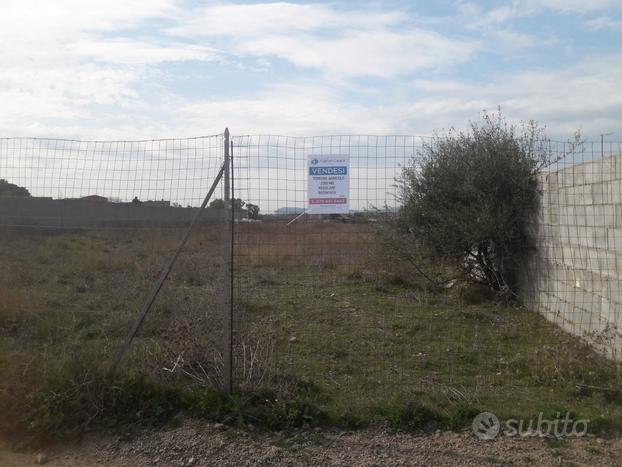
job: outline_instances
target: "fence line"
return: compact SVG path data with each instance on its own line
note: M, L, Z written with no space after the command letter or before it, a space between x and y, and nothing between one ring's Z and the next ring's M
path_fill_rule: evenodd
M433 290L404 254L405 234L394 229L400 206L399 176L433 140L429 137L352 135L300 137L268 135L225 135L150 141L86 141L18 138L0 139L0 178L9 182L0 186L0 221L4 269L0 274L4 334L14 333L12 344L45 358L50 343L82 352L97 350L109 362L124 341L139 307L155 281L160 294L151 314L139 331L123 369L136 368L168 382L232 388L291 387L302 382L318 385L338 410L367 410L393 400L440 395L453 403L477 402L481 388L510 390L502 378L513 378L515 390L529 399L554 375L573 381L587 363L613 371L597 352L618 358L622 338L617 327L622 317L620 270L622 144L617 142L548 143L554 163L542 173L543 196L538 234L539 255L534 256L527 278L525 300L536 312L492 300L488 291L450 277L440 290ZM349 155L349 213L344 215L304 215L308 201L308 160L309 155ZM183 238L178 231L194 222L211 184L231 163L234 186L217 186L204 224ZM431 264L435 273L445 273L445 264Z

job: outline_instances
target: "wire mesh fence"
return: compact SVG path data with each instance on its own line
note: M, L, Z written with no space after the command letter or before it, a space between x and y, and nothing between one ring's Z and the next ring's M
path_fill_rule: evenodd
M539 254L532 257L530 269L525 271L525 302L539 312L492 299L488 289L467 285L449 264L430 265L408 255L415 243L396 226L400 203L399 180L403 169L417 162L425 147L433 143L431 138L408 136L358 136L298 137L259 135L234 138L236 196L260 206L263 220L235 225L236 342L259 355L240 364L240 384L263 373L252 366L267 365L280 381L302 380L321 385L337 408L364 410L390 400L403 400L418 395L423 398L440 395L457 403L479 403L490 395L538 400L535 392L541 389L533 380L564 378L596 357L583 343L590 342L585 330L600 326L609 329L619 320L619 308L608 317L598 313L586 314L574 297L565 296L564 308L560 308L559 290L576 286L550 267L562 268L566 275L573 266L561 252L561 242L589 243L592 233L575 231L560 239L558 230L550 229L551 223L574 224L578 219L559 220L546 181L558 172L576 174L584 170L610 172L593 161L619 154L620 144L544 142L550 163L543 171L544 200L536 234ZM350 210L348 215L308 215L308 159L314 155L349 155ZM589 224L614 224L613 210L597 219L583 219ZM594 295L588 301L600 308L603 297ZM620 288L617 275L609 288ZM566 334L553 325L563 321ZM606 343L609 353L620 344ZM583 286L590 288L596 279L591 277ZM444 283L431 284L443 276ZM602 253L590 252L595 259Z
M401 359L412 356L410 339L404 340L401 350L391 342L399 331L396 322L408 320L410 315L404 308L405 302L416 303L416 297L407 297L390 285L396 272L382 252L382 240L375 225L385 217L394 215L398 203L395 183L401 167L413 156L424 141L417 137L334 136L330 137L294 137L259 135L233 138L236 195L260 207L261 222L246 222L235 226L234 254L236 343L245 347L254 346L259 355L240 368L240 384L271 371L279 381L303 380L313 382L342 395L359 407L373 403L374 398L392 395L388 390L395 381L388 372L402 370ZM350 215L303 215L307 207L308 158L313 155L344 154L349 156L349 191Z
M274 387L285 392L301 384L318 389L328 410L341 415L369 413L414 399L438 406L532 409L532 405L576 405L590 411L599 395L588 391L619 383L620 322L622 310L619 261L622 256L622 150L620 142L546 142L552 163L540 175L542 198L533 228L537 247L525 269L520 300L501 300L486 287L471 284L450 262L412 256L413 235L398 222L401 205L399 181L405 167L414 165L434 139L415 136L337 136L303 137L250 135L231 138L233 217L233 385L240 390ZM175 140L98 142L40 139L0 139L0 178L8 181L0 187L1 268L0 276L1 349L8 374L54 369L84 361L106 365L121 345L151 287L180 242L223 163L224 135ZM204 387L221 387L224 380L224 317L223 190L222 183L170 274L123 365L123 371L144 373L167 383ZM344 155L349 158L349 205L346 214L307 214L310 156ZM28 362L43 361L30 369Z
M51 375L67 373L68 368L84 367L94 374L106 372L133 325L147 296L184 236L223 163L223 135L194 138L146 141L82 141L20 138L0 140L0 179L6 180L0 188L1 259L0 302L3 362L7 370L7 383L44 381ZM167 380L199 378L214 386L221 385L222 297L222 209L208 208L203 214L124 361L122 370L157 375ZM183 360L201 351L202 368L187 368ZM221 185L213 198L224 198Z
M197 138L141 141L82 141L51 139L23 138L0 139L0 173L5 180L27 189L31 197L10 197L10 190L2 199L2 226L21 226L69 228L96 227L100 228L131 227L181 226L191 218L192 209L172 211L176 207L198 207L222 164L223 135ZM172 208L167 210L153 210L161 207Z

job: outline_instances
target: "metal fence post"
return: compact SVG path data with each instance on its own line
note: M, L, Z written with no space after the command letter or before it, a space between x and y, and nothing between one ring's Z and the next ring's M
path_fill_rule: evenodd
M225 138L224 145L224 201L223 220L224 224L223 235L223 335L223 374L224 390L226 394L231 394L232 390L232 282L232 217L230 189L230 134L227 127L224 134Z

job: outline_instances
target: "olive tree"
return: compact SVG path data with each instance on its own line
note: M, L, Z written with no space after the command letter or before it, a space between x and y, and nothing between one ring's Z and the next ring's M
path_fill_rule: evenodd
M471 122L467 131L450 130L447 134L434 136L403 170L398 180L402 207L400 211L400 225L411 233L413 238L438 257L453 259L471 278L485 283L495 289L512 293L516 291L519 267L532 242L529 233L529 223L538 203L538 171L551 161L549 147L542 128L533 122L510 125L500 112L492 115L484 113L479 121Z

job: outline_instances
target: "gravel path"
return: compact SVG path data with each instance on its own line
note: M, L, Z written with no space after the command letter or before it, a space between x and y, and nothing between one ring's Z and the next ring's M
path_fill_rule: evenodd
M221 425L186 423L181 428L146 432L128 441L97 435L88 437L78 444L62 444L41 453L16 453L9 450L6 445L0 445L0 465L4 467L35 465L40 464L70 467L95 465L100 466L232 466L255 465L259 466L325 465L348 466L412 465L417 466L477 466L500 465L525 466L539 465L546 466L622 466L622 439L602 439L588 436L564 441L562 445L538 438L498 438L492 441L481 441L469 433L438 432L434 434L414 435L389 433L381 429L351 432L325 431L310 431L286 435L274 434L270 436L232 430Z

